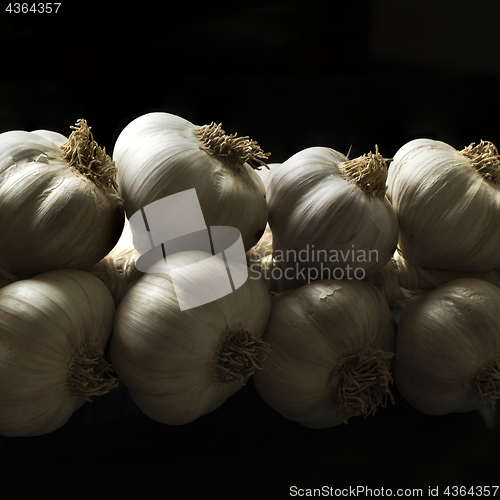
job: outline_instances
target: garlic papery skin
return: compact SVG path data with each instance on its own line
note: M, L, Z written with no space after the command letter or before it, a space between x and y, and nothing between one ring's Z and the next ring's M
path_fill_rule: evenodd
M491 283L473 278L462 278L444 284L433 290L405 301L402 318L399 324L396 339L396 354L394 364L394 380L401 394L411 406L424 413L434 415L471 411L485 404L493 405L500 396L500 289Z
M265 188L254 168L265 168L265 161L270 154L263 153L256 142L235 134L229 135L218 125L197 126L178 116L161 112L144 114L130 122L121 132L117 138L113 153L117 168L117 179L120 193L124 200L126 215L130 218L138 211L157 200L194 188L198 197L207 226L235 226L241 233L245 250L249 250L260 238L265 229L267 221L267 206L265 196Z
M480 279L491 283L500 288L500 268L484 271L471 272L463 271L455 271L444 269L430 269L411 264L404 258L400 252L396 252L393 258L393 262L396 267L397 278L400 286L408 290L419 292L423 292L435 289L441 285L460 278L471 278Z
M393 257L382 269L366 278L366 281L374 286L381 291L384 295L390 308L399 308L400 302L414 295L415 293L402 287L399 281L398 266Z
M278 170L282 164L280 163L268 163L266 168L263 167L255 169L255 171L258 175L262 181L267 191L271 178Z
M114 248L98 263L87 271L99 278L106 286L113 297L117 308L122 298L139 277L141 277L144 273L138 270L135 264L140 254L135 248L133 242L133 234L131 230L130 221L126 219L122 234Z
M324 428L336 426L355 416L373 414L380 405L385 405L388 398L392 399L389 385L393 382L390 368L394 346L394 334L390 321L390 311L383 295L373 286L362 281L351 280L319 280L298 288L280 293L273 298L271 314L263 338L272 348L260 371L254 374L254 384L266 403L284 417L310 428Z
M457 271L485 271L500 267L500 254L498 250L500 242L500 227L497 222L500 217L500 161L495 147L491 143L483 142L460 151L443 142L429 139L417 139L409 142L398 150L389 169L387 194L397 211L400 225L399 247L404 258L412 264L426 268L445 269Z
M227 270L223 260L201 251L186 251L168 256L164 273L145 273L129 290L118 307L110 346L111 360L118 375L129 389L131 396L139 408L152 419L168 425L183 425L217 409L232 395L242 388L255 371L259 369L270 347L261 339L270 313L271 298L262 280L249 279L232 292L211 302L181 311L178 294L196 282L196 287L205 291L214 290L227 279Z
M401 254L397 249L389 263L376 273L366 278L366 281L374 285L383 292L391 308L400 306L402 301L414 296L433 290L441 285L460 278L475 278L490 282L500 288L500 268L481 272L454 271L443 269L430 269L411 264Z
M279 293L287 289L299 287L304 284L292 274L289 270L283 270L279 263L273 257L273 237L269 224L267 224L265 232L259 241L246 253L246 257L250 279L263 279L270 293Z
M85 120L79 120L69 138L57 133L48 131L11 131L0 134L0 268L11 273L36 274L55 269L71 268L84 270L95 264L107 254L117 242L123 226L124 214L122 202L116 191L114 181L114 166L104 150L98 147Z
M104 356L105 345L111 333L115 311L113 300L105 285L89 273L78 270L58 270L40 274L32 278L15 282L0 289L0 434L6 436L30 436L46 434L56 430L65 424L74 412L86 402L111 390L117 383Z
M284 162L272 176L267 190L269 210L269 222L273 235L274 258L286 269L298 268L297 278L306 283L318 278L362 278L381 269L391 258L397 245L398 233L398 224L396 212L385 196L385 180L387 176L387 167L385 161L378 152L352 160L332 149L324 147L312 147L297 153ZM299 276L300 270L306 270L304 279Z

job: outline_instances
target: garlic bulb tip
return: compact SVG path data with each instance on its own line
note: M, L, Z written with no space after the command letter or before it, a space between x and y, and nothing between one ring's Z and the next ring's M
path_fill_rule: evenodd
M375 147L375 155L371 152L360 157L344 162L339 165L343 175L349 181L357 185L367 193L375 197L384 197L387 189L386 182L388 173L387 162L391 159L386 159L380 154L377 145Z
M270 350L269 344L262 339L258 339L245 329L241 328L228 333L223 339L216 351L214 358L214 367L215 377L221 382L243 384L246 378L254 374L257 369L262 369L262 364Z
M220 159L226 159L233 165L240 166L246 163L255 169L263 166L269 168L265 162L271 153L264 153L256 141L250 140L248 136L238 137L236 133L229 135L221 128L221 124L216 124L213 122L207 125L196 127L196 132L202 144L202 149L208 153L216 156Z
M88 178L93 180L95 184L102 188L109 186L116 190L116 169L115 164L112 160L106 153L105 148L101 148L94 139L86 120L80 118L74 126L70 126L73 130L68 139L68 141L61 146L63 156L69 164L74 170Z
M91 401L91 397L96 396L100 396L107 393L118 385L117 378L109 376L112 371L112 367L107 361L102 350L95 343L86 343L79 348L74 355L69 364L69 370L67 382L68 393L73 396L82 398L87 401Z

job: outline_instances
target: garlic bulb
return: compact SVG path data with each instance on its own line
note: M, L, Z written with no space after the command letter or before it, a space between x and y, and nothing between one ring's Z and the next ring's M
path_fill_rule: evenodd
M336 426L352 417L373 414L379 405L385 405L387 398L393 399L388 385L392 382L390 367L394 342L394 334L390 321L390 310L381 292L371 285L362 281L348 280L319 280L307 285L274 296L270 318L263 338L272 348L260 371L254 374L255 386L266 403L286 418L312 428L323 428Z
M500 267L500 255L498 248L500 241L500 226L496 223L500 216L500 161L496 148L491 143L483 141L459 151L444 142L427 139L417 139L409 142L398 150L389 169L387 194L397 211L400 224L399 247L405 259L412 264L427 268L445 269L457 271L485 271Z
M112 298L105 286L94 276L79 270L58 270L40 274L35 277L10 284L0 289L0 434L6 436L29 436L45 434L60 428L78 408L93 397L106 393L116 385L116 379L110 376L111 369L104 356L104 348L111 332L115 310Z
M117 243L110 253L94 266L87 271L97 277L106 285L114 299L116 307L123 297L136 280L144 274L136 268L135 264L140 255L133 245L133 234L131 230L129 219L126 219L122 235Z
M326 147L312 147L299 152L284 162L271 178L267 191L269 208L269 222L273 235L274 257L284 269L296 269L296 278L306 283L319 278L351 278L362 279L368 274L378 271L389 261L397 245L398 225L396 212L385 196L387 169L385 161L379 153L366 155L350 161L342 154Z
M260 366L268 351L268 345L261 340L270 312L270 296L262 280L247 279L240 287L220 298L197 307L181 310L180 297L188 289L201 290L206 294L215 293L227 282L228 271L223 260L201 251L186 251L168 256L164 273L147 273L134 284L122 300L118 308L110 348L112 363L121 380L127 385L133 399L141 410L152 419L165 424L176 425L188 423L216 409L229 397L242 388L248 379ZM237 271L232 269L233 280Z
M146 114L130 122L118 136L113 154L118 169L117 177L120 193L124 200L126 214L130 219L133 214L155 201L174 194L195 188L207 226L230 226L239 229L246 250L250 249L259 239L264 232L267 221L267 208L264 185L253 168L262 168L269 155L262 152L256 142L235 134L227 135L220 125L197 126L182 118L168 113L157 112Z
M11 273L22 273L35 274L50 270L63 268L86 269L95 264L108 253L117 241L123 226L124 214L121 200L116 192L114 180L115 170L110 158L96 143L85 120L79 120L68 140L60 134L48 131L11 131L0 134L0 251L0 268Z
M427 414L440 415L456 412L467 412L478 408L484 404L494 405L500 397L500 289L491 283L473 278L464 278L448 282L434 290L405 301L402 319L398 327L394 368L394 380L402 396L416 409Z

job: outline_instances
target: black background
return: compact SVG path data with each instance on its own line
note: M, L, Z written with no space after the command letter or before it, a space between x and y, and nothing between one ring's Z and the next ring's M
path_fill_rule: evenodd
M98 142L110 153L121 129L133 118L153 110L175 113L198 125L220 121L227 132L250 136L271 154L270 161L276 163L309 146L328 146L354 157L374 150L375 144L388 159L407 141L418 136L440 139L458 149L482 139L500 143L497 96L500 88L500 2L495 0L345 1L274 2L131 2L63 1L57 14L9 14L3 1L0 16L0 131L46 129L66 134L79 117L87 119ZM216 411L186 426L174 427L158 424L140 413L123 386L79 409L64 427L49 435L31 438L0 438L0 499L63 498L106 498L130 495L151 498L231 499L236 498L289 498L289 488L344 487L400 488L440 487L500 484L499 418L489 410L431 418L410 408L394 388L396 405L379 409L375 417L352 419L348 425L320 431L308 429L282 418L263 403L251 382Z

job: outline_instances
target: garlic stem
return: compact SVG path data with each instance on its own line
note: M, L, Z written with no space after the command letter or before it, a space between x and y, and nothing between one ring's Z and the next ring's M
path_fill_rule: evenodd
M500 158L497 149L493 143L481 140L479 144L472 143L458 153L468 159L475 169L486 179L495 184L500 184Z
M379 154L377 144L375 155L371 152L358 158L350 160L340 164L339 166L346 180L355 184L361 188L365 192L375 197L384 197L387 189L386 182L388 174L388 170L386 162L391 160L385 159Z
M256 141L250 140L247 136L243 137L237 137L237 133L229 135L221 128L221 124L216 125L213 121L210 125L196 127L196 132L199 139L203 145L201 149L221 159L226 159L231 164L238 166L248 163L253 169L259 169L262 165L269 169L265 162L271 153L264 153ZM256 163L257 165L251 164Z
M261 339L256 339L254 335L242 328L230 332L225 336L215 352L215 378L224 384L231 383L243 384L244 379L252 375L257 369L261 369L261 366L266 357L266 353L271 351L269 344Z
M102 188L109 187L116 189L116 168L114 163L110 157L106 154L105 149L100 147L94 139L86 120L80 119L76 122L76 126L70 126L73 130L68 139L68 141L61 146L63 156L73 169L85 177L91 180L98 186Z
M379 405L385 407L388 396L394 405L394 399L388 385L393 382L392 376L389 367L388 360L395 355L381 350L369 348L362 353L343 358L332 373L329 384L334 390L334 403L340 407L340 411L346 424L348 418L361 415L366 416L373 415Z
M500 358L495 358L484 363L476 372L469 382L472 388L479 394L483 401L494 409L496 401L500 398Z
M86 343L77 350L69 364L69 372L67 380L67 387L68 391L72 396L81 398L91 402L91 396L100 396L108 392L118 385L118 379L114 377L108 377L112 369L111 365L106 361L103 351L95 344L91 343Z

